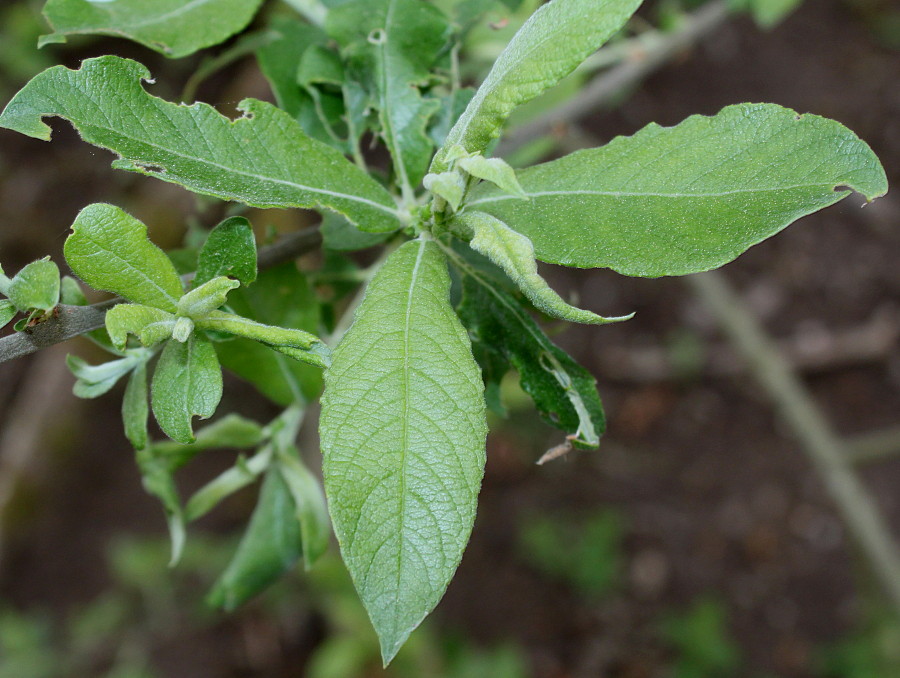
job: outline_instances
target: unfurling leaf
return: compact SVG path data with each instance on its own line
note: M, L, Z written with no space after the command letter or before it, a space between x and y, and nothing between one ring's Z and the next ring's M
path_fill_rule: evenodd
M171 312L175 312L177 301L183 294L183 288L177 272L165 253L148 239L146 225L119 208L108 204L91 204L79 213L72 226L72 234L67 238L64 249L66 260L78 277L95 289L112 292L134 302Z
M248 285L257 279L257 253L254 235L248 220L242 217L231 217L218 224L210 233L199 254L197 268L192 286L197 287L219 276L226 276L239 281L244 285Z
M197 320L201 320L226 303L228 293L240 286L240 282L223 276L218 276L196 287L182 296L177 305L177 314L182 317Z
M142 362L133 371L128 381L122 403L122 413L125 435L136 450L141 450L146 447L148 439L147 425L149 413L147 375L147 369L146 362Z
M133 352L129 351L125 357L97 365L91 365L78 356L70 355L66 357L67 365L77 380L73 389L75 396L82 398L95 398L107 392L115 386L119 379L147 361L152 353L141 350L137 350Z
M503 160L499 158L486 158L480 155L461 158L457 162L457 166L473 176L491 183L512 195L528 199L517 179L513 168Z
M130 334L137 336L144 346L152 346L165 340L171 336L176 323L176 318L173 314L155 307L136 304L118 304L107 312L105 318L106 328L113 346L120 351L126 347L127 337Z
M424 187L430 192L446 201L454 211L458 209L462 201L465 189L465 185L459 173L454 171L450 171L437 174L429 174L424 177Z
M332 366L327 370L320 422L326 492L342 555L381 641L382 655L387 663L442 596L457 567L471 531L485 459L485 411L482 381L465 331L449 303L450 280L444 256L436 244L422 239L406 243L392 254L370 283L352 326L335 351Z
M643 0L554 0L541 6L519 30L496 61L464 112L451 130L432 163L431 172L441 172L447 169L446 155L449 148L458 144L469 152L482 152L499 133L510 113L518 106L532 99L570 73L590 54L601 46L624 25Z
M178 442L189 443L194 441L191 420L195 415L203 419L212 416L221 398L222 392L222 376L215 350L210 340L200 333L193 333L185 343L170 341L165 345L153 376L151 387L151 399L153 412L160 427L169 437Z
M18 274L11 280L7 291L9 299L20 311L25 312L32 310L50 311L59 303L60 283L60 276L58 266L47 258L30 263L20 270Z
M292 116L265 102L246 98L238 107L245 115L233 121L206 104L176 105L151 96L140 86L151 74L139 63L113 56L85 60L77 72L57 65L36 76L15 96L0 116L0 125L46 141L50 136L50 128L40 120L44 116L60 116L72 122L84 140L119 154L114 167L137 172L181 185L195 192L260 207L325 207L342 213L362 229L374 232L395 230L401 226L393 197L377 182L351 163L338 151L307 136Z
M713 117L693 116L670 129L651 124L632 137L618 137L604 147L580 151L557 160L517 172L529 201L519 200L483 183L473 189L467 208L489 213L532 240L538 260L577 267L608 267L627 275L650 277L687 274L719 267L797 219L843 199L853 188L872 200L887 192L886 174L871 149L852 132L835 121L812 115L797 115L794 111L770 104L744 104L727 107Z
M629 319L632 315L606 318L589 311L571 306L555 293L538 273L532 244L527 237L510 229L507 225L491 215L479 212L468 212L458 216L457 221L472 232L471 247L488 258L503 270L538 309L551 316L575 322L591 324L605 324Z
M67 36L80 34L105 35L128 38L170 57L184 57L206 47L218 44L244 29L250 22L263 0L132 0L124 1L94 0L48 0L43 10L55 33L41 37L40 44L65 42Z

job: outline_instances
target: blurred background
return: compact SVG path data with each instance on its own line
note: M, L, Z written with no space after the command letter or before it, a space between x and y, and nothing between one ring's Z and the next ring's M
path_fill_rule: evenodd
M202 596L225 565L254 503L255 489L236 494L192 529L183 563L170 571L165 519L157 501L145 493L119 418L120 390L94 401L77 400L63 358L67 352L98 358L81 339L0 367L0 678L477 677L506 678L893 678L900 675L900 616L849 530L819 471L832 467L789 410L797 404L759 380L759 367L722 328L727 319L709 303L710 286L682 279L629 279L608 272L544 269L554 286L599 313L637 313L631 322L605 327L559 326L554 339L596 375L610 425L599 452L576 452L541 467L534 463L560 436L540 422L513 380L503 388L510 417L491 421L486 475L472 541L444 600L386 672L381 669L377 642L334 548L311 573L299 571L232 615L209 610ZM633 30L599 76L653 61L654 47L669 40L675 47L646 72L620 80L578 120L553 123L516 152L519 162L632 133L651 121L671 126L693 113L712 114L731 102L766 101L838 119L874 147L894 185L900 182L900 15L895 0L806 0L772 26L743 13L722 15L683 44L678 41L715 2L647 1ZM857 473L894 539L900 536L900 193L892 193L863 209L860 195L801 221L725 268L712 286L735 293L730 306L761 324L768 353L783 358L804 387L799 395L830 423L826 443L846 456L836 474ZM93 201L113 202L152 226L151 237L164 248L180 247L188 227L215 225L224 209L169 184L109 169L110 154L81 143L68 125L55 120L52 145L0 130L0 257L7 272L49 253L59 263L66 231L80 208ZM125 41L79 39L37 51L36 38L46 31L38 2L6 0L0 6L0 98L4 103L30 76L51 65L111 52L138 59L158 78L153 94L175 100L204 56L172 61ZM228 114L244 96L273 99L253 59L238 59L202 83L196 95ZM278 413L249 387L229 378L222 408L266 421ZM235 461L230 451L202 454L179 480L185 493L198 487ZM486 26L493 39L472 40L470 77L476 79L509 36ZM311 213L269 211L252 214L253 223L288 232L315 222ZM536 121L595 74L583 72L517 121ZM310 466L319 468L313 416L302 441Z

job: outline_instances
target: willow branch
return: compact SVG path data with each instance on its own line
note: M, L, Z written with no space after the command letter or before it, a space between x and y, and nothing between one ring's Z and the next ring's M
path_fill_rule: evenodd
M0 338L0 363L30 354L47 347L60 343L104 326L106 311L124 300L118 297L88 306L79 306L60 304L50 318L24 331ZM317 248L322 240L318 227L312 227L286 236L271 245L261 248L258 255L258 266L261 271L298 257Z

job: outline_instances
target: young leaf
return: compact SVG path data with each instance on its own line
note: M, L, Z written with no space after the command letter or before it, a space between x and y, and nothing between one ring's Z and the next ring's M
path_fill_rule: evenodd
M489 182L511 195L527 199L522 188L517 179L513 168L503 160L499 158L486 158L480 155L461 158L457 163L458 167L475 177Z
M111 2L107 0L48 0L43 11L55 32L42 37L38 44L65 42L67 36L80 34L105 35L128 38L170 57L177 58L186 56L200 49L220 43L247 27L263 0L131 0L127 2Z
M119 350L123 350L126 345L128 333L138 337L144 346L152 346L170 337L176 322L176 317L172 314L155 307L136 304L118 304L107 312L105 318L106 328L113 346Z
M441 598L459 562L471 531L484 464L486 430L482 379L471 354L469 340L449 302L450 281L444 256L433 241L415 240L396 249L371 282L351 328L336 349L331 369L327 370L320 425L326 493L341 552L380 639L383 659L387 662Z
M296 509L296 515L301 527L303 546L303 557L307 571L328 548L331 532L331 526L324 494L320 482L301 461L299 450L293 446L277 450L278 469L293 498Z
M4 299L0 299L0 328L6 326L12 319L16 315L17 311L16 307L9 301Z
M145 448L148 440L147 423L149 414L147 380L147 371L146 362L142 362L133 371L128 381L122 403L122 413L125 435L135 449L140 450Z
M218 276L196 287L182 296L177 305L177 314L182 317L197 320L204 318L226 303L228 292L240 286L240 282L223 276Z
M72 234L67 238L64 248L66 260L76 275L93 288L115 293L134 302L171 312L175 312L177 301L184 293L181 281L174 267L163 251L147 239L147 229L144 224L119 208L108 204L92 204L82 210L77 216L72 226Z
M214 413L222 394L222 375L213 345L205 336L194 332L185 343L171 341L166 344L155 370L151 386L151 399L153 412L160 427L169 437L178 442L189 443L195 441L190 420L195 416L205 419Z
M137 450L136 461L141 472L143 485L145 489L149 494L158 498L163 505L171 540L171 553L170 566L174 566L179 560L184 547L186 536L185 522L180 499L172 474L175 469L169 459L155 453L154 448L150 446Z
M517 370L523 390L531 396L538 410L547 423L568 433L576 445L596 448L605 429L605 418L594 377L551 341L519 301L505 290L502 284L455 254L452 260L463 274L462 298L457 310L475 343L473 347L483 354L481 362L485 378L498 383L507 369L501 365L506 361Z
M196 439L193 443L185 444L169 441L154 442L151 446L154 457L165 460L168 468L173 472L188 463L198 452L215 448L232 448L241 449L254 447L262 442L264 436L262 427L256 422L232 413L196 431Z
M233 122L207 104L175 105L149 95L140 84L151 76L139 63L113 56L85 60L76 72L58 65L36 76L15 96L0 116L0 126L48 141L51 129L40 120L44 116L60 116L70 121L88 142L119 154L114 167L153 176L183 186L192 191L258 207L326 207L343 214L365 231L390 231L400 227L395 201L384 188L341 155L338 151L308 137L288 114L265 102L246 98L237 108L246 114Z
M231 217L218 224L210 233L199 254L197 269L193 282L195 288L219 276L226 276L239 281L244 285L252 283L257 278L257 253L254 235L249 221L242 217Z
M302 91L297 82L297 68L304 53L311 45L324 44L327 40L327 35L318 28L297 20L274 16L271 25L282 37L259 48L255 53L263 74L269 82L278 106L302 122L302 114L305 109L313 107L308 94ZM311 136L315 136L304 124L304 128Z
M185 519L191 521L203 516L211 510L221 501L235 492L255 482L257 478L269 468L273 455L271 446L266 446L248 460L241 459L233 466L226 470L195 493L188 502L185 508Z
M327 367L330 358L329 350L318 337L302 330L268 326L234 314L214 310L196 323L199 328L227 333L261 342L277 350L288 349L281 352L294 358L319 367Z
M424 187L435 195L443 199L451 206L454 211L458 209L463 199L465 187L460 174L454 171L449 171L436 174L427 174L424 179Z
M426 172L433 147L426 131L429 120L440 107L434 99L423 99L417 87L431 77L430 70L449 37L450 27L446 18L437 8L420 0L355 0L329 12L326 25L330 35L343 45L350 45L349 53L361 63L374 87L373 96L377 102L383 136L393 159L398 184L408 190L416 187Z
M8 298L20 311L24 312L34 309L42 311L50 311L59 303L60 281L59 269L56 264L47 258L29 263L23 268L19 272L11 281L8 288Z
M551 316L575 322L590 324L605 324L629 319L632 315L606 318L589 311L574 307L566 303L547 283L538 273L532 243L527 237L513 230L493 216L479 212L468 212L457 217L457 221L473 234L470 245L474 250L487 257L503 270L538 309Z
M231 611L275 582L281 575L293 568L301 553L302 546L301 527L295 516L295 506L290 492L276 467L272 467L265 477L256 506L246 531L231 562L213 587L208 599L210 604Z
M77 380L74 386L73 391L76 396L82 398L95 398L111 390L121 377L129 373L139 365L144 364L149 357L149 353L135 351L118 360L114 360L98 365L91 365L78 356L68 355L66 361L68 367Z
M531 239L539 260L578 267L608 267L627 275L650 277L687 274L719 267L801 217L841 200L854 188L871 201L888 191L884 170L870 148L853 133L835 121L808 114L799 117L794 111L770 104L744 104L727 107L713 117L693 116L672 128L652 124L631 137L616 139L604 147L577 152L561 159L523 170L517 175L530 201L515 199L484 183L474 188L467 207L492 214Z
M643 0L553 0L538 9L516 34L496 61L491 70L462 115L451 130L432 164L431 172L440 172L448 169L445 157L448 149L454 145L461 145L469 152L483 152L492 139L497 136L510 113L518 106L532 99L561 80L624 25Z
M61 280L60 297L61 303L69 305L76 305L83 306L88 305L87 299L80 285L76 279L70 276L62 276Z

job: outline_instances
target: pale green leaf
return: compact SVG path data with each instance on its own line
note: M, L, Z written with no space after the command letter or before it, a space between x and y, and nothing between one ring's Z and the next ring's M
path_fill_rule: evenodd
M149 413L147 375L146 362L142 362L133 371L128 381L122 403L122 413L125 435L136 450L145 449L148 440L147 425Z
M67 36L80 34L105 35L127 38L173 58L183 57L203 48L218 44L244 29L250 22L263 0L49 0L44 7L44 13L55 32L43 37L39 44L64 42Z
M240 286L240 282L223 276L219 276L207 281L183 295L177 305L177 315L184 317L199 320L204 318L227 302L228 293Z
M360 62L374 88L372 95L377 103L382 134L393 159L398 184L408 190L416 187L426 173L433 149L432 143L426 132L430 118L437 112L439 105L435 100L423 98L417 86L426 82L431 76L430 70L450 36L450 27L446 18L437 8L420 0L355 0L329 12L326 23L327 30L346 50L353 60Z
M6 326L12 319L16 315L17 311L16 307L8 300L2 299L0 302L0 328Z
M888 191L884 171L871 149L853 133L835 121L812 115L801 115L773 104L744 104L727 107L713 117L693 116L673 128L652 124L631 137L620 137L601 148L579 151L561 159L520 171L518 177L530 201L513 198L484 183L474 189L466 207L492 214L531 240L539 260L576 267L609 267L623 274L650 277L685 274L717 268L801 217L837 202L856 189L871 201Z
M323 248L339 251L352 251L371 247L381 244L392 235L388 233L368 233L361 231L344 218L339 215L330 212L323 215L320 231L323 239Z
M318 337L302 330L270 326L230 313L219 311L214 311L197 321L197 326L202 329L212 330L250 339L263 343L277 350L286 349L285 353L296 359L321 367L326 367L329 360L329 351Z
M483 152L492 140L497 137L506 119L516 107L530 100L565 77L624 25L643 0L553 0L538 9L515 35L495 63L463 114L452 128L432 165L432 173L447 170L444 156L448 148L458 144L470 152Z
M118 304L107 312L105 318L106 328L113 346L121 351L125 348L128 334L132 334L138 337L145 346L152 346L166 339L171 335L175 325L176 319L174 315L155 307L136 304Z
M47 257L30 263L21 269L11 281L7 291L9 299L20 311L25 312L31 310L50 311L59 303L60 283L60 276L58 266Z
M136 458L142 477L143 486L147 492L161 501L165 513L171 541L171 554L170 565L174 566L180 558L183 551L186 538L185 522L180 499L172 474L174 469L169 460L156 454L151 446L136 450Z
M62 304L83 306L88 305L87 299L80 285L76 279L70 276L62 276L61 281L60 298Z
M218 224L210 233L199 254L196 274L193 280L193 286L197 287L219 276L226 276L239 281L244 285L252 283L257 278L257 253L254 235L249 221L242 217L231 217Z
M78 277L95 289L110 291L134 302L173 312L183 292L181 281L174 267L163 251L147 239L147 229L144 224L119 208L108 204L92 204L83 209L72 224L72 233L66 240L64 251L67 262Z
M153 412L160 427L169 437L178 442L189 443L194 441L191 420L195 416L205 419L214 413L222 394L222 375L213 345L206 337L199 333L193 333L185 343L170 341L165 345L153 376L151 387L151 399Z
M539 412L547 423L566 432L576 446L596 448L605 429L605 417L593 375L551 341L522 304L496 278L452 251L453 264L462 272L462 297L457 310L472 339L486 382L498 383L511 365L517 371L523 390L531 396Z
M273 467L265 477L255 509L235 555L213 588L208 599L210 604L230 611L271 585L283 574L293 568L301 554L302 544L301 527L295 516L295 509L291 494L277 469Z
M461 158L456 165L471 175L489 182L512 195L527 199L522 188L517 179L513 168L500 158L486 158L480 155Z
M435 195L443 199L451 206L454 211L458 209L462 201L465 189L465 185L459 173L454 171L450 171L437 174L427 174L424 179L424 187Z
M45 140L50 138L50 128L40 120L44 116L58 116L69 120L88 142L111 150L120 156L113 166L159 178L200 193L259 207L326 207L341 213L366 231L389 231L400 227L395 201L381 185L343 157L340 152L308 137L290 115L267 103L247 98L237 106L246 115L232 121L203 102L188 106L171 104L148 94L140 84L151 76L141 64L114 56L85 60L77 72L58 65L36 76L12 99L0 117L0 126Z
M319 481L301 461L299 450L292 445L284 449L279 449L277 454L278 468L293 498L296 511L296 517L301 527L305 568L308 570L328 548L331 532L331 526L323 490Z
M332 366L327 372L320 427L326 493L341 552L361 598L380 637L383 658L387 663L440 599L460 561L472 527L485 458L485 411L482 381L465 331L449 303L450 280L444 256L434 242L416 239L395 251L372 280L349 331L336 349Z
M263 429L258 423L232 413L196 431L196 440L188 445L170 441L159 441L151 444L153 456L165 461L169 469L173 471L185 465L200 451L217 448L229 448L242 449L254 447L263 441Z
M241 459L233 466L224 471L197 491L190 499L186 505L184 510L186 520L191 521L201 517L210 511L221 501L235 492L255 482L259 476L268 469L273 456L271 447L267 446L248 460Z
M548 315L570 321L591 324L604 324L628 319L632 316L602 317L592 312L574 307L566 303L547 283L538 273L532 243L527 237L513 230L494 216L479 212L467 212L456 219L473 235L469 245L476 251L487 257L503 270L537 308Z
M142 350L131 352L122 358L97 365L91 365L81 358L73 355L67 355L66 362L69 369L77 380L73 388L74 395L81 398L95 398L107 392L115 386L119 379L147 361L151 354Z

